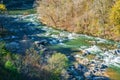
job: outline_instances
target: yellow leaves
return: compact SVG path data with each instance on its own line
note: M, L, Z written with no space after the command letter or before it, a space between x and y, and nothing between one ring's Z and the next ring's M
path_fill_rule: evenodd
M4 4L0 4L0 10L4 10L2 11L6 10L6 6Z
M40 3L38 10L38 13L42 19L42 21L46 22L47 25L54 27L56 26L56 28L64 30L73 31L77 32L82 33L90 34L96 36L100 36L105 37L107 31L107 35L111 37L113 37L111 34L115 36L118 35L120 34L120 28L116 25L120 25L120 0L86 0L49 0L49 4L47 1L43 0L41 0ZM111 9L112 5L114 7ZM46 5L42 4L45 3ZM117 1L116 2L116 3L113 2ZM115 32L115 35L114 34Z
M116 35L120 36L120 25L116 25L118 26L115 26L114 31Z
M109 15L111 22L115 25L120 25L120 0L118 0L115 4L111 10L110 17Z
M116 35L119 35L120 33L120 0L116 1L116 2L112 8L110 12L109 18L111 22L111 24L115 25L114 26L114 31Z

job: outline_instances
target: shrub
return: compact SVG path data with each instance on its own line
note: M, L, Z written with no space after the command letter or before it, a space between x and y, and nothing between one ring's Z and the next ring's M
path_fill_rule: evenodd
M0 42L0 63L4 63L6 60L4 59L9 57L5 57L11 53L9 52L5 49L5 43L4 42Z
M0 56L6 55L7 54L5 48L5 44L6 43L0 42Z
M0 4L0 10L2 10L2 11L6 10L6 6L4 4Z
M62 70L64 70L68 65L68 61L67 57L63 54L59 53L56 53L54 54L48 59L48 63L46 67L47 71L51 72L52 73L50 77L50 80L60 80L60 76L62 72Z
M52 55L51 58L48 59L48 68L53 72L57 74L61 74L60 73L64 68L68 66L68 61L67 57L63 54L59 53L56 53Z
M31 48L27 50L26 53L25 58L24 56L25 61L24 59L25 62L24 62L26 65L31 64L31 65L35 65L39 64L40 60L40 56L34 48Z
M11 61L7 60L9 61L6 61L5 66L6 69L8 69L12 71L16 71L16 68Z

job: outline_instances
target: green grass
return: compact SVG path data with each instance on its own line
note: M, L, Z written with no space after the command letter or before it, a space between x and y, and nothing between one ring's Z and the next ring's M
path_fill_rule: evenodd
M109 67L115 71L117 71L120 75L120 67L111 66Z
M77 38L79 39L74 39L67 42L65 44L77 47L86 46L90 46L91 45L88 41L88 39L84 38Z
M51 32L51 34L59 35L58 34L60 33L56 31L57 32Z
M17 15L28 14L32 14L36 13L36 10L34 9L29 9L25 10L9 10L6 12L10 15Z

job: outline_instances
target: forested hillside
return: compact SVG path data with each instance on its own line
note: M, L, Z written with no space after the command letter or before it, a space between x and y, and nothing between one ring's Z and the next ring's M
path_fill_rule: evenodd
M118 40L116 41L120 40L120 4L120 0L43 0L39 1L39 5L40 4L37 10L39 15L40 19L43 23L56 28L64 30L69 30L67 31L81 33L90 35L97 36L109 39Z

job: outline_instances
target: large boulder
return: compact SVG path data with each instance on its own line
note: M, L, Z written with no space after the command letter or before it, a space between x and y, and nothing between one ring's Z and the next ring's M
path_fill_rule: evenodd
M44 45L48 44L48 41L44 39L40 41L35 41L34 44L40 46L40 45Z
M15 42L11 42L6 44L6 49L12 52L15 52L20 48L19 43Z
M101 53L102 51L98 46L94 45L95 46L91 46L91 47L84 50L84 53L91 54L89 53L94 54Z

